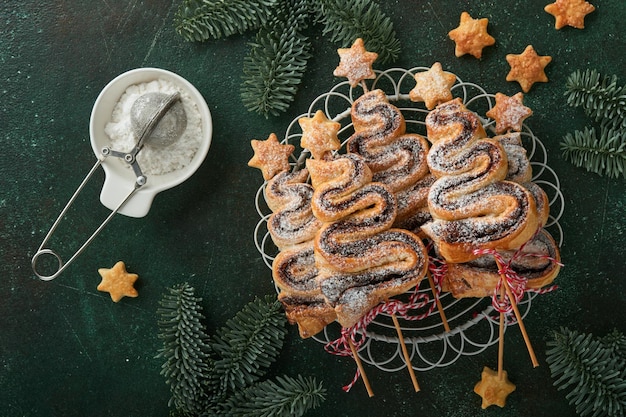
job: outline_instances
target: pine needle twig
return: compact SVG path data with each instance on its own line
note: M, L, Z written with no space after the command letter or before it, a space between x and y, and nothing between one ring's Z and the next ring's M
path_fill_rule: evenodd
M219 381L220 388L218 394L223 395L229 391L236 391L247 387L258 380L275 360L281 350L286 332L286 320L281 305L275 297L267 296L263 299L257 299L247 305L233 318L227 321L226 325L213 337L211 346L219 358L215 361L213 378Z
M241 90L241 97L244 105L248 110L256 112L265 116L272 115L277 115L287 110L295 95L304 75L310 54L310 43L306 37L300 33L297 20L288 19L283 21L275 20L273 27L261 29L256 36L255 42L249 44L251 48L249 55L244 58L243 79Z
M266 380L238 393L229 400L225 410L225 415L244 417L299 417L305 414L308 410L316 408L324 400L326 390L313 377L305 378L299 375L297 378L286 377L277 377L275 382L271 380Z
M194 288L185 283L169 289L169 293L164 295L160 303L160 307L157 312L160 317L159 324L159 337L163 342L163 346L159 351L157 358L164 358L165 362L162 366L161 374L165 376L166 382L170 387L172 396L168 404L185 413L196 414L202 411L207 406L209 388L213 362L210 355L209 339L201 322L204 318L201 311L200 303L201 299L194 296Z
M626 383L624 365L624 358L618 355L615 349L607 348L601 340L597 340L590 334L582 334L562 327L560 332L555 332L553 341L548 342L547 358L552 376L555 380L554 384L560 390L569 389L566 399L575 407L578 414L583 417L589 416L598 417L614 417L623 416L626 411Z
M577 70L569 76L566 82L566 91L567 101L570 106L577 107L582 106L587 115L596 121L610 121L611 128L626 128L626 85L620 87L617 83L617 76L603 76L594 69L588 69L584 71Z
M330 35L331 41L338 44L342 47L349 47L358 37L363 39L368 51L379 53L377 62L384 64L394 61L400 54L400 43L396 36L392 21L381 11L379 5L371 0L319 0L318 19L324 26L323 35Z
M561 142L561 148L564 158L568 160L578 167L582 167L591 172L616 178L620 176L626 177L626 142L625 131L601 126L599 138L596 133L596 129L585 127L583 131L576 131L572 134L568 132Z
M258 29L270 19L274 8L281 0L183 0L176 13L174 19L175 29L177 33L187 40L192 41L204 41L210 39L217 39L235 34L240 34L250 30Z

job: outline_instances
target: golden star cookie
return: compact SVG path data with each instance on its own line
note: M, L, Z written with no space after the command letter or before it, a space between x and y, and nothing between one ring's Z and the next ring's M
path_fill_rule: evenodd
M110 295L112 300L117 303L119 301L124 297L137 297L138 293L133 285L138 278L138 274L132 274L127 272L123 261L119 261L111 268L101 268L97 270L102 279L101 282L97 287L97 291L108 292Z
M265 180L269 180L279 173L290 168L289 161L289 157L295 149L294 145L286 144L280 144L275 134L271 133L267 140L263 141L257 140L251 140L251 145L254 151L254 155L247 165L260 169Z
M510 97L500 93L495 94L496 105L485 114L496 121L496 133L501 134L510 131L521 131L523 121L534 113L531 109L523 105L523 94L520 92Z
M322 110L318 110L315 114L313 118L304 117L299 119L298 121L303 131L302 137L300 142L302 147L309 150L315 159L322 159L326 153L333 150L337 150L341 148L341 144L337 136L338 132L341 127L340 123L329 120Z
M448 33L449 37L455 42L455 53L456 57L460 57L466 54L469 54L480 60L482 54L483 47L494 45L495 39L487 33L488 18L474 19L465 11L461 14L459 26Z
M347 77L351 87L356 87L363 79L374 79L376 76L372 68L372 64L379 57L377 53L367 51L364 46L364 42L362 38L358 38L350 48L341 48L337 50L340 57L340 65L334 70L333 75L340 77Z
M555 29L558 30L565 26L570 26L579 29L583 29L585 16L595 10L595 7L591 4L584 0L556 0L555 2L545 6L544 10L555 17Z
M516 389L515 385L509 381L506 371L503 371L502 379L498 377L498 372L494 371L487 367L484 367L481 376L481 380L474 386L474 392L483 398L481 406L484 409L492 405L497 405L500 407L504 407L506 402L506 398Z
M429 70L416 73L414 77L416 85L409 93L410 100L416 102L425 101L426 108L430 110L439 104L448 101L452 99L451 88L454 84L456 80L456 76L451 73L443 71L440 63L436 62Z
M525 94L527 93L535 82L547 82L548 79L544 71L545 68L552 60L551 56L539 56L532 45L528 45L525 49L522 54L517 55L513 54L506 55L506 59L509 64L511 69L506 78L506 81L517 81L520 85Z

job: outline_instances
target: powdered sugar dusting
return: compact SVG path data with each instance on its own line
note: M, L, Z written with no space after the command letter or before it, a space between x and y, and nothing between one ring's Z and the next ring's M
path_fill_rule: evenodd
M199 147L202 136L202 121L200 113L195 103L188 92L168 80L158 79L149 82L132 85L128 87L115 106L112 113L110 122L105 125L105 132L111 140L111 149L121 152L130 152L135 146L137 141L131 123L131 109L136 99L147 93L154 92L169 94L179 92L187 119L187 127L179 139L169 146L163 147L151 147L148 140L137 156L137 161L144 174L153 175L160 175L181 169L190 163Z

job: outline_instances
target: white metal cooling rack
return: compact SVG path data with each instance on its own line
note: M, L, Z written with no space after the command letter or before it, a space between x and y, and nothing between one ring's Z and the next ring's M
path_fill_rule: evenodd
M417 290L420 296L429 297L430 304L412 314L426 316L419 320L408 320L398 317L411 360L412 367L418 371L426 371L434 368L449 366L462 356L478 354L498 342L498 331L499 321L489 297L479 298L455 299L450 293L441 293L439 298L445 312L451 331L445 332L438 310L433 308L434 298L425 278ZM294 145L296 149L292 162L293 169L301 169L310 152L300 147L301 129L297 120L302 117L312 117L317 110L322 110L327 118L342 124L338 134L343 146L353 131L350 115L351 105L364 91L359 87L353 88L345 81L335 85L332 89L314 99L307 111L291 121L281 142ZM559 222L564 210L564 201L558 176L548 165L546 147L524 122L521 135L533 169L533 182L541 186L548 195L551 211L549 220L545 227L553 236L560 247L563 241L563 233ZM410 102L408 92L415 86L414 73L429 70L428 66L408 69L393 68L385 71L377 71L377 76L368 89L383 89L390 101L401 110L406 119L407 133L425 134L425 118L428 113L423 104ZM388 372L396 372L406 367L398 337L390 315L381 312L366 328L367 336L359 349L359 355L364 362ZM487 132L494 133L494 121L483 115L495 105L495 95L487 93L482 87L472 83L464 82L458 78L451 90L454 96L462 99L467 108L478 114ZM255 244L269 270L277 251L267 230L266 224L271 212L265 203L264 196L265 182L259 188L255 196L256 209L260 217L254 231ZM341 330L337 323L332 323L312 339L325 345L339 338ZM526 317L538 293L527 292L518 306L522 317ZM507 325L516 325L513 317Z

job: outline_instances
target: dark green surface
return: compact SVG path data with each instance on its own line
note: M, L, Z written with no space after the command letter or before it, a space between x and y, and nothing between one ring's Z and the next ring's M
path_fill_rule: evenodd
M156 308L166 287L188 280L203 298L209 330L220 326L255 296L273 292L271 276L255 249L252 236L257 217L253 199L261 178L259 171L246 166L251 154L249 139L265 139L272 131L280 135L294 117L304 111L312 99L339 81L331 75L337 64L336 46L311 31L315 54L297 100L284 117L267 119L245 111L238 97L242 61L252 34L199 44L186 43L173 32L172 18L179 1L9 1L0 4L0 156L0 416L167 416L169 392L159 372ZM558 279L560 291L540 297L525 321L541 365L533 370L518 331L507 332L506 367L518 390L509 397L506 408L480 409L480 398L471 391L484 365L495 367L496 346L477 356L462 359L449 367L418 374L422 392L415 394L405 372L390 374L368 369L376 395L369 400L360 382L348 395L339 389L353 376L353 362L329 355L316 342L300 340L292 328L275 373L312 375L323 381L328 390L327 401L310 416L573 416L574 410L553 386L545 359L545 346L551 331L562 326L603 335L615 328L625 331L624 312L626 306L624 269L626 188L624 179L607 179L575 168L561 158L558 143L564 134L589 123L580 110L566 107L563 95L565 78L574 70L592 67L626 81L624 68L626 7L622 1L594 0L597 10L585 19L586 28L554 30L554 18L543 11L546 1L414 1L383 1L382 8L393 19L403 50L398 67L428 66L439 60L445 69L485 87L511 95L519 91L519 85L504 81L509 68L504 58L507 53L520 53L531 43L540 55L552 55L553 61L545 70L551 82L534 86L523 102L535 111L527 123L548 148L550 164L559 175L565 200L563 260L566 265ZM54 282L40 282L31 272L30 259L54 219L95 160L87 137L91 108L101 89L119 73L142 66L160 67L178 73L194 84L207 99L214 121L213 144L201 169L184 184L158 195L148 216L140 220L117 216L80 259ZM108 212L98 201L102 172L81 197L51 245L68 254ZM483 60L453 57L454 44L447 37L463 10L490 19L489 30L498 43L484 51ZM111 266L124 259L129 271L139 274L139 298L112 303L108 295L95 290L99 281L98 268Z

